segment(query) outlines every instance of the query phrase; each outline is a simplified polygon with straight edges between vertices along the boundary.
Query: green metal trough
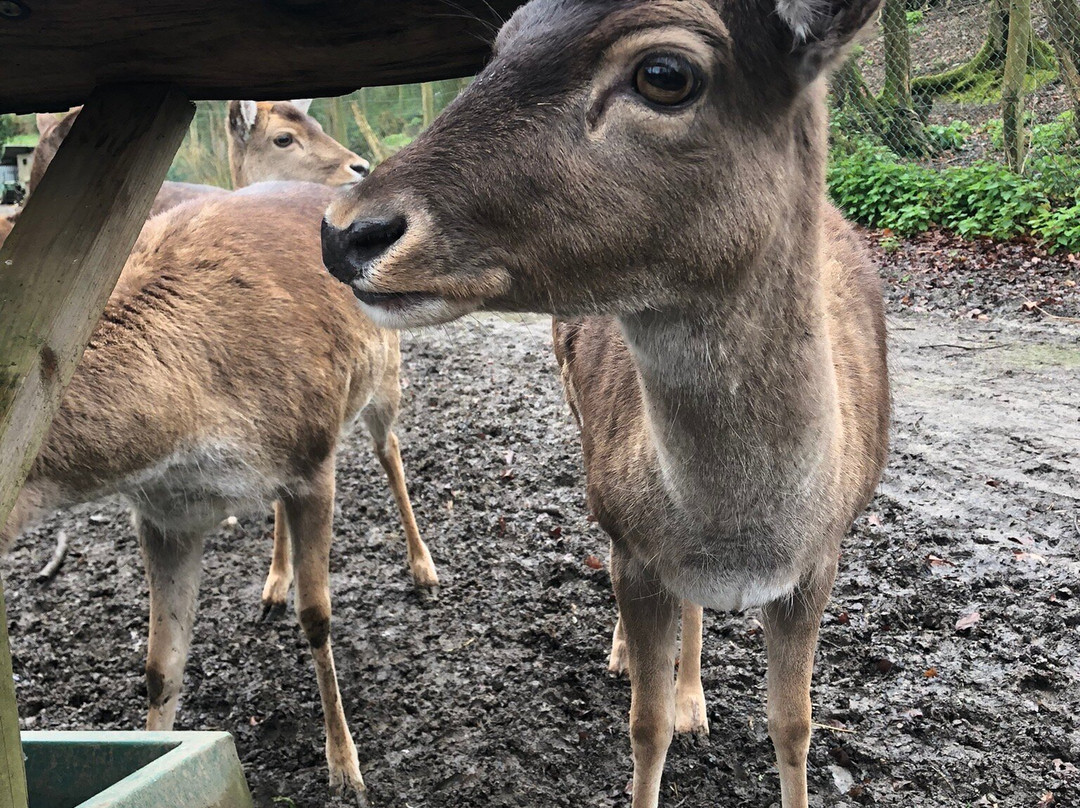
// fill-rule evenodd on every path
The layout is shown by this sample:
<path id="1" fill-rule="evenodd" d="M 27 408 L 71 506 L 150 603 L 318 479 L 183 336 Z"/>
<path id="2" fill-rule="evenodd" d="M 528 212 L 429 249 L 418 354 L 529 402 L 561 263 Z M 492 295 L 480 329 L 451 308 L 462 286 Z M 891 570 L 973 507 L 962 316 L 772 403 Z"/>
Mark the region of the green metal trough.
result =
<path id="1" fill-rule="evenodd" d="M 230 734 L 223 732 L 49 732 L 22 732 L 30 808 L 252 808 L 253 803 Z"/>

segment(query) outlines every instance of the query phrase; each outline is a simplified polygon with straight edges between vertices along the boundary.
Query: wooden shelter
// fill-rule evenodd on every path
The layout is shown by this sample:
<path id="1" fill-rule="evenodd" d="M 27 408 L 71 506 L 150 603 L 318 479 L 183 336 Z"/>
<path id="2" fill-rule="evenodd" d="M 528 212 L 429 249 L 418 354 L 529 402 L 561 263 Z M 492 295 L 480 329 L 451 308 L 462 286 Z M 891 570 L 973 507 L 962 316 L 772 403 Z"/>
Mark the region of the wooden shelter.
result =
<path id="1" fill-rule="evenodd" d="M 0 113 L 60 110 L 83 103 L 84 109 L 0 252 L 0 525 L 5 520 L 94 327 L 139 232 L 194 111 L 191 99 L 312 97 L 343 94 L 364 86 L 425 81 L 471 74 L 484 64 L 497 25 L 520 3 L 511 0 L 239 0 L 109 0 L 0 0 Z M 3 593 L 0 586 L 0 808 L 25 808 L 27 801 Z"/>

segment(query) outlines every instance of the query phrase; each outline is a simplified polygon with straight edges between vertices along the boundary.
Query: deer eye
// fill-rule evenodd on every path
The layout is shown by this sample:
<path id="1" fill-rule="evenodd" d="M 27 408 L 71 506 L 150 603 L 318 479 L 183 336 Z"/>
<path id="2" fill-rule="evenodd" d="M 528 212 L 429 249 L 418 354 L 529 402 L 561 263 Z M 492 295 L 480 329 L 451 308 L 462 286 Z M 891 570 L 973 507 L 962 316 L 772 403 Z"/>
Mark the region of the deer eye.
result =
<path id="1" fill-rule="evenodd" d="M 648 101 L 659 106 L 672 107 L 684 104 L 696 97 L 701 85 L 697 72 L 685 58 L 674 54 L 653 54 L 646 57 L 637 68 L 634 79 L 636 91 Z"/>
<path id="2" fill-rule="evenodd" d="M 294 139 L 291 134 L 283 133 L 274 137 L 273 141 L 274 145 L 283 148 L 287 147 L 293 143 Z"/>

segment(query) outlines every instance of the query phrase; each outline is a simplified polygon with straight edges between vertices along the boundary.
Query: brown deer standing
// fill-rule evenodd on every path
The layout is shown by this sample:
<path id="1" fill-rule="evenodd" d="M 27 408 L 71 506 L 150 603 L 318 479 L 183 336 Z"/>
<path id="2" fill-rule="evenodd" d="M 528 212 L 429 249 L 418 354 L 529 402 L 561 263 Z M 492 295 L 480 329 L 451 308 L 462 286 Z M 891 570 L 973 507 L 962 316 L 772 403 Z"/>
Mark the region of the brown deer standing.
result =
<path id="1" fill-rule="evenodd" d="M 39 113 L 36 117 L 36 124 L 39 134 L 39 141 L 34 150 L 34 157 L 27 189 L 28 196 L 33 193 L 69 132 L 82 107 L 75 107 L 62 117 L 52 113 Z M 211 185 L 166 181 L 159 192 L 151 209 L 150 216 L 154 216 L 188 200 L 211 195 L 222 195 L 228 192 L 223 189 Z"/>
<path id="2" fill-rule="evenodd" d="M 276 180 L 309 181 L 329 185 L 345 185 L 355 183 L 371 171 L 368 162 L 346 148 L 324 132 L 317 120 L 308 114 L 311 99 L 278 102 L 230 101 L 228 110 L 229 160 L 233 186 L 239 188 L 263 181 Z"/>
<path id="3" fill-rule="evenodd" d="M 811 729 L 810 681 L 820 619 L 834 581 L 841 538 L 872 495 L 886 458 L 889 411 L 883 308 L 878 279 L 857 236 L 825 199 L 826 115 L 824 74 L 876 12 L 877 0 L 532 0 L 503 27 L 490 65 L 426 132 L 329 208 L 323 228 L 324 261 L 378 324 L 400 328 L 439 323 L 478 309 L 550 312 L 567 395 L 581 424 L 589 503 L 612 540 L 612 570 L 632 688 L 630 730 L 634 759 L 633 808 L 654 808 L 676 717 L 676 688 L 672 676 L 680 602 L 722 609 L 762 608 L 768 656 L 768 715 L 785 808 L 807 806 L 806 761 Z"/>
<path id="4" fill-rule="evenodd" d="M 420 587 L 438 584 L 434 565 L 413 519 L 393 424 L 399 407 L 399 341 L 396 332 L 379 329 L 359 310 L 348 291 L 324 272 L 319 256 L 319 222 L 332 191 L 316 184 L 272 184 L 180 206 L 148 221 L 87 348 L 0 540 L 1 549 L 38 513 L 113 494 L 123 495 L 131 504 L 148 574 L 151 603 L 147 668 L 148 730 L 169 730 L 173 725 L 194 619 L 204 535 L 226 516 L 280 502 L 278 535 L 290 542 L 297 583 L 296 610 L 311 646 L 325 718 L 330 784 L 362 795 L 365 787 L 339 695 L 330 641 L 329 559 L 332 530 L 335 455 L 340 440 L 357 418 L 365 422 L 401 513 L 412 577 Z"/>
<path id="5" fill-rule="evenodd" d="M 262 103 L 237 99 L 229 102 L 227 127 L 230 170 L 234 189 L 265 181 L 298 181 L 332 185 L 351 184 L 365 177 L 371 168 L 367 162 L 325 133 L 318 122 L 307 113 L 311 99 Z M 33 192 L 69 131 L 81 107 L 76 107 L 62 118 L 52 113 L 37 114 L 36 120 L 39 136 L 28 186 L 28 194 Z M 211 185 L 166 181 L 156 199 L 150 215 L 156 215 L 189 199 L 225 193 L 224 189 Z"/>
<path id="6" fill-rule="evenodd" d="M 229 101 L 227 130 L 230 166 L 234 188 L 242 188 L 261 182 L 289 180 L 334 185 L 352 184 L 365 176 L 370 168 L 367 162 L 325 133 L 317 121 L 307 114 L 311 100 L 264 102 L 239 100 Z M 285 531 L 285 519 L 280 502 L 276 503 L 274 541 L 271 564 L 261 598 L 263 619 L 276 619 L 286 613 L 288 593 L 293 577 L 289 544 Z M 76 107 L 63 117 L 48 113 L 37 115 L 36 122 L 40 137 L 35 153 L 28 191 L 34 191 L 70 129 L 81 107 Z M 154 216 L 189 200 L 226 194 L 224 189 L 209 185 L 166 181 L 158 193 L 150 215 Z M 0 244 L 11 229 L 0 219 Z"/>

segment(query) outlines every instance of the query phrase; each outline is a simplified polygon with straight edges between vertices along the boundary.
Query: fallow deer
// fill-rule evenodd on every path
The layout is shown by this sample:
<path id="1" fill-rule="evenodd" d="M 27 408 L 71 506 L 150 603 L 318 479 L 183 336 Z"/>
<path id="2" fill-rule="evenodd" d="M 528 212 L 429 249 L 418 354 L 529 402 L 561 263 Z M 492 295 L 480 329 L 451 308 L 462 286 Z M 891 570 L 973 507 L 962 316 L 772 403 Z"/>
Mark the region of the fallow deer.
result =
<path id="1" fill-rule="evenodd" d="M 331 185 L 345 185 L 362 179 L 370 168 L 367 162 L 324 132 L 318 122 L 308 114 L 311 99 L 278 102 L 230 101 L 228 105 L 228 153 L 233 186 L 238 189 L 262 182 L 291 180 Z M 280 503 L 276 503 L 274 541 L 271 564 L 261 598 L 263 619 L 276 619 L 286 613 L 288 593 L 293 576 L 288 542 L 283 533 L 284 516 Z M 29 182 L 29 191 L 33 192 L 82 107 L 76 107 L 63 117 L 48 113 L 37 115 L 36 122 L 40 137 Z M 189 200 L 228 193 L 223 189 L 211 185 L 166 181 L 157 195 L 150 215 L 154 216 Z M 6 236 L 4 222 L 0 220 L 0 244 Z"/>
<path id="2" fill-rule="evenodd" d="M 324 132 L 317 120 L 308 114 L 311 99 L 278 102 L 230 101 L 228 110 L 229 162 L 234 187 L 239 188 L 261 181 L 274 180 L 310 181 L 328 185 L 345 185 L 357 182 L 369 173 L 370 166 L 367 161 L 355 154 Z"/>
<path id="3" fill-rule="evenodd" d="M 365 787 L 339 695 L 330 640 L 329 560 L 333 517 L 335 454 L 343 436 L 357 419 L 365 422 L 399 508 L 412 576 L 419 586 L 437 585 L 436 571 L 412 515 L 394 425 L 400 399 L 398 334 L 375 326 L 358 308 L 348 291 L 324 272 L 319 255 L 319 220 L 332 195 L 325 186 L 276 182 L 177 207 L 148 221 L 94 332 L 13 511 L 0 533 L 0 550 L 38 513 L 108 495 L 121 494 L 131 505 L 148 575 L 151 603 L 147 667 L 148 730 L 172 729 L 194 619 L 204 535 L 228 514 L 281 502 L 278 536 L 290 542 L 297 583 L 296 609 L 312 650 L 325 719 L 330 783 L 362 795 Z"/>
<path id="4" fill-rule="evenodd" d="M 39 141 L 34 151 L 34 157 L 27 189 L 28 196 L 33 193 L 77 117 L 81 107 L 75 107 L 62 117 L 49 113 L 39 113 L 36 117 L 36 124 L 39 134 Z M 166 181 L 162 186 L 153 204 L 150 215 L 154 216 L 188 200 L 213 195 L 222 195 L 228 192 L 224 189 L 210 185 L 180 182 Z"/>
<path id="5" fill-rule="evenodd" d="M 319 123 L 307 113 L 311 99 L 274 102 L 230 101 L 228 109 L 228 156 L 233 187 L 242 188 L 259 182 L 278 181 L 302 181 L 336 186 L 357 182 L 370 171 L 369 164 L 323 131 Z M 39 136 L 27 192 L 33 193 L 82 107 L 76 107 L 62 117 L 49 113 L 37 114 L 36 121 Z M 224 188 L 203 184 L 167 181 L 163 185 L 151 210 L 152 217 L 190 199 L 227 193 Z"/>
<path id="6" fill-rule="evenodd" d="M 876 12 L 880 0 L 532 0 L 501 29 L 490 64 L 426 132 L 329 207 L 323 226 L 324 261 L 379 325 L 402 328 L 445 322 L 479 309 L 552 313 L 557 354 L 568 398 L 580 421 L 590 507 L 612 539 L 611 564 L 632 688 L 630 732 L 634 760 L 633 807 L 654 808 L 676 717 L 676 688 L 672 673 L 680 602 L 727 610 L 761 607 L 768 659 L 768 727 L 777 755 L 783 808 L 807 806 L 806 763 L 811 728 L 810 682 L 819 623 L 835 578 L 840 541 L 875 489 L 887 454 L 889 410 L 883 307 L 878 278 L 857 236 L 825 198 L 827 137 L 824 76 Z"/>

